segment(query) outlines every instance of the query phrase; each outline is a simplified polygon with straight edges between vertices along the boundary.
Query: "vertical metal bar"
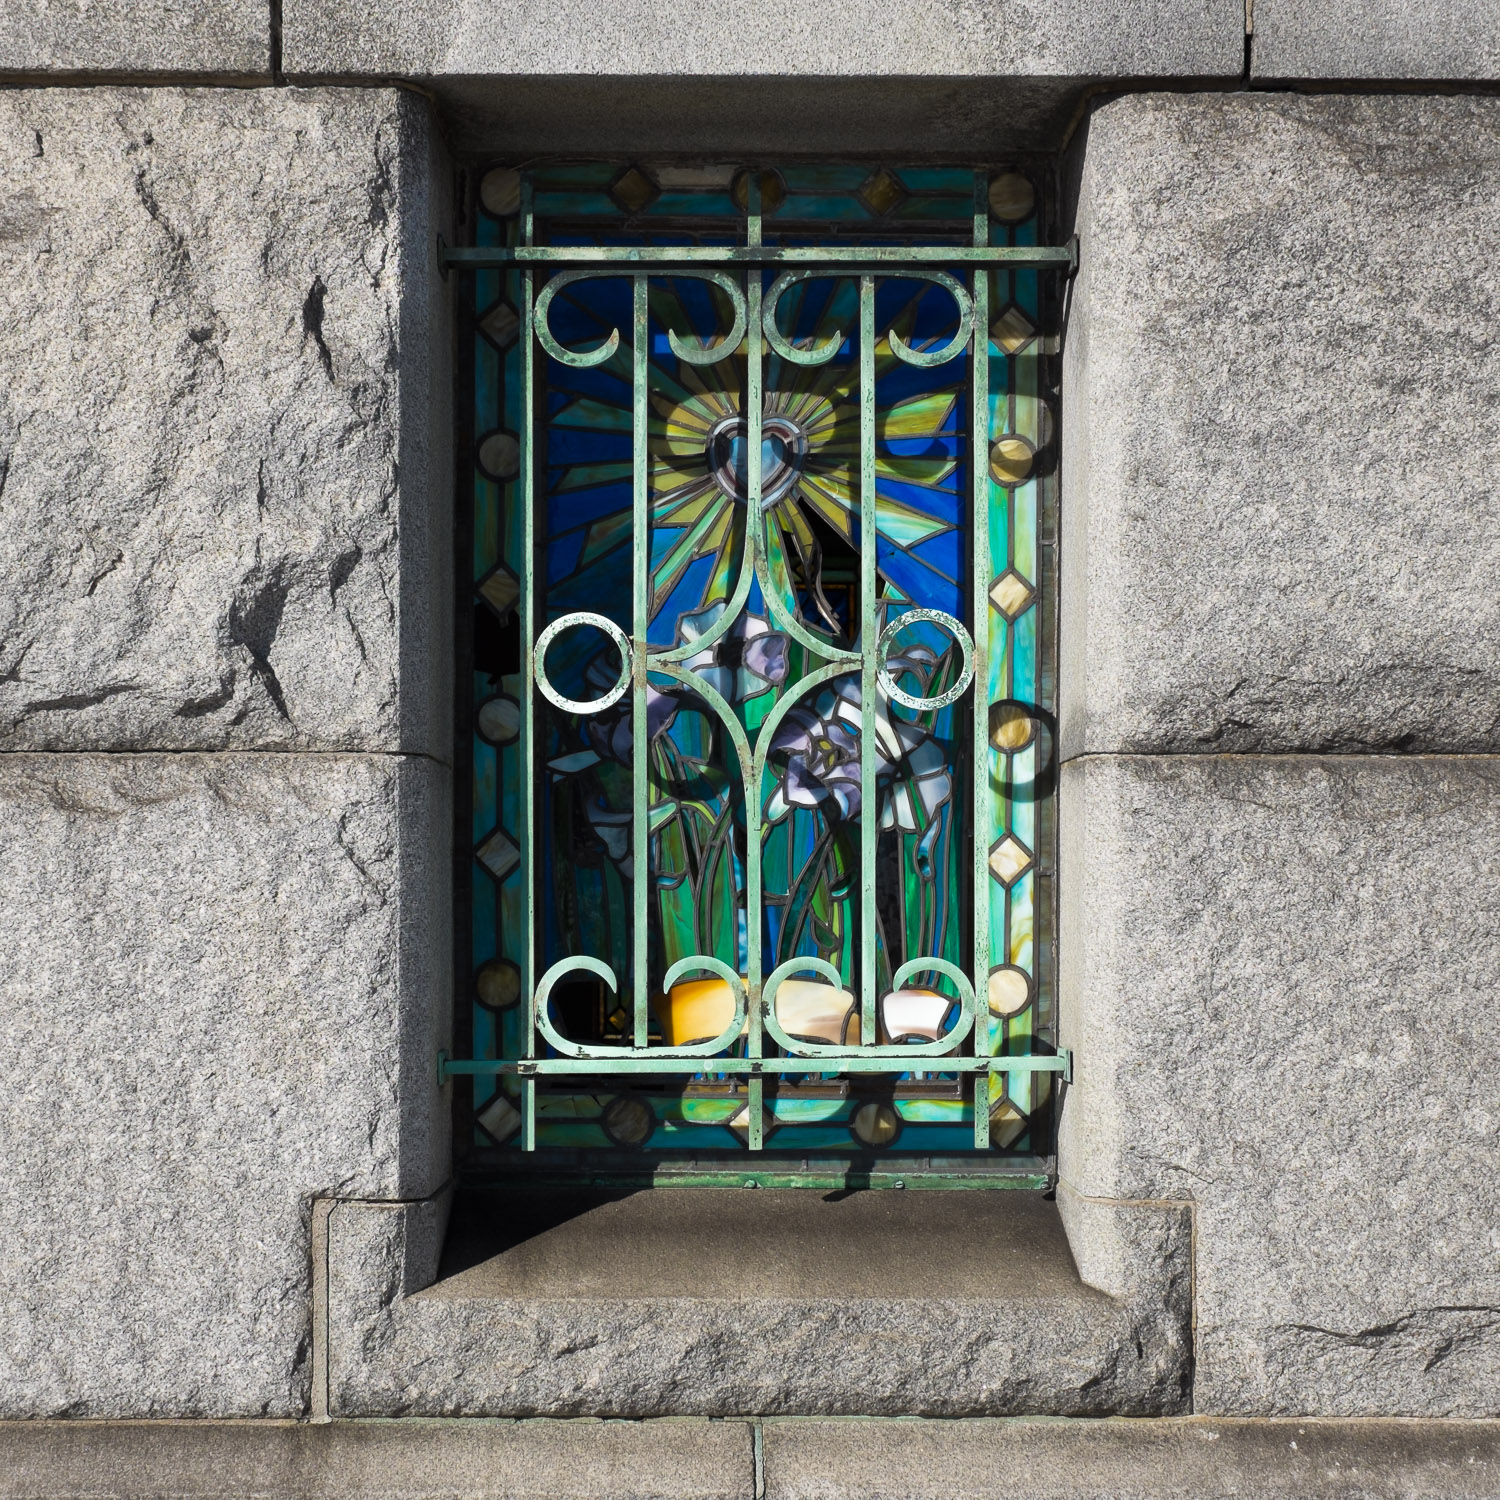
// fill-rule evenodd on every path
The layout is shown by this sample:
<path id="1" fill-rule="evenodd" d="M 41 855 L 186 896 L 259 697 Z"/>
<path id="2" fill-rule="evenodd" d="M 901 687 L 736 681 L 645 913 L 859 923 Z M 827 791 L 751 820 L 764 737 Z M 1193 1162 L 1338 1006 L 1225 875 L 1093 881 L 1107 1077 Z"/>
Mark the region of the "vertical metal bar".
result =
<path id="1" fill-rule="evenodd" d="M 876 1041 L 876 877 L 878 822 L 876 795 L 876 725 L 878 716 L 876 643 L 881 629 L 877 619 L 875 451 L 875 278 L 867 273 L 860 277 L 859 389 L 860 397 L 860 582 L 861 714 L 860 759 L 861 804 L 860 817 L 861 954 L 860 961 L 861 1041 L 866 1046 Z"/>
<path id="2" fill-rule="evenodd" d="M 519 826 L 522 877 L 524 882 L 522 951 L 519 962 L 526 1005 L 525 1057 L 536 1056 L 536 1031 L 531 1012 L 536 981 L 536 942 L 535 799 L 538 794 L 535 759 L 537 730 L 533 673 L 533 653 L 536 624 L 534 515 L 536 356 L 534 336 L 534 271 L 528 267 L 521 272 L 520 304 L 521 410 L 519 502 L 521 506 L 521 582 L 519 612 L 522 702 L 521 706 Z M 536 1150 L 536 1079 L 524 1076 L 521 1081 L 521 1141 L 524 1152 Z M 531 178 L 522 173 L 519 228 L 522 245 L 531 246 L 535 234 Z"/>
<path id="3" fill-rule="evenodd" d="M 648 905 L 650 885 L 649 808 L 649 746 L 647 708 L 647 636 L 649 621 L 649 534 L 648 373 L 648 276 L 640 273 L 633 278 L 633 464 L 632 595 L 633 602 L 632 759 L 633 789 L 632 857 L 634 1017 L 632 1045 L 641 1050 L 649 1044 Z"/>
<path id="4" fill-rule="evenodd" d="M 989 271 L 976 267 L 973 274 L 974 329 L 971 373 L 972 537 L 971 593 L 973 601 L 972 627 L 975 655 L 972 706 L 973 734 L 973 976 L 978 1014 L 973 1034 L 975 1056 L 993 1052 L 989 1014 L 990 914 L 992 883 L 989 872 L 991 759 L 989 736 L 989 587 L 991 571 L 989 527 Z M 990 1148 L 989 1074 L 975 1073 L 974 1144 L 979 1151 Z M 974 182 L 973 239 L 975 248 L 984 248 L 989 241 L 988 173 L 976 170 Z"/>
<path id="5" fill-rule="evenodd" d="M 746 518 L 745 547 L 763 546 L 762 488 L 763 394 L 763 274 L 759 267 L 746 268 L 747 354 L 744 412 L 746 424 Z M 746 790 L 746 897 L 748 1012 L 747 1055 L 753 1059 L 763 1056 L 763 1034 L 761 1013 L 762 953 L 761 787 L 753 765 L 741 768 Z M 764 1081 L 754 1074 L 747 1080 L 747 1147 L 757 1152 L 764 1147 Z M 760 245 L 762 231 L 760 173 L 753 167 L 747 176 L 747 244 Z"/>

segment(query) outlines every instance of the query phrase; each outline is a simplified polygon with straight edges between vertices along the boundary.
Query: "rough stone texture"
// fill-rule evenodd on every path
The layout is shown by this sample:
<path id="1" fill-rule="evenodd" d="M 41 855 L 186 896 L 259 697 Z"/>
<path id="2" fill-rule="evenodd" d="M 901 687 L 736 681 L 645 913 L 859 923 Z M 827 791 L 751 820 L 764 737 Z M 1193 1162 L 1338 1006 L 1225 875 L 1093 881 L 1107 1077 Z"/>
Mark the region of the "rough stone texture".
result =
<path id="1" fill-rule="evenodd" d="M 1490 0 L 1322 0 L 1255 0 L 1251 74 L 1258 79 L 1500 80 L 1500 9 Z"/>
<path id="2" fill-rule="evenodd" d="M 447 757 L 451 499 L 445 288 L 433 267 L 445 185 L 423 99 L 400 91 L 91 88 L 0 92 L 0 544 L 0 749 L 284 748 L 414 750 Z"/>
<path id="3" fill-rule="evenodd" d="M 729 1416 L 746 1413 L 904 1415 L 1037 1412 L 1146 1415 L 1185 1409 L 1188 1235 L 1165 1233 L 1157 1244 L 1170 1263 L 1147 1267 L 1114 1298 L 1079 1281 L 1054 1206 L 1025 1193 L 874 1192 L 826 1199 L 814 1192 L 669 1189 L 585 1206 L 520 1205 L 513 1194 L 470 1202 L 467 1225 L 457 1224 L 438 1276 L 444 1205 L 337 1204 L 328 1225 L 330 1407 L 333 1416 Z"/>
<path id="4" fill-rule="evenodd" d="M 1239 76 L 1243 63 L 1243 10 L 1239 0 L 868 0 L 811 9 L 785 1 L 718 0 L 697 7 L 665 6 L 655 0 L 506 4 L 496 0 L 383 1 L 351 10 L 333 0 L 284 0 L 285 67 L 290 75 L 313 78 L 363 72 L 415 79 L 443 100 L 460 144 L 515 155 L 533 151 L 904 151 L 1055 148 L 1087 84 L 1100 79 Z"/>
<path id="5" fill-rule="evenodd" d="M 559 0 L 506 4 L 499 0 L 379 0 L 352 14 L 335 0 L 283 0 L 284 63 L 288 74 L 541 75 L 587 74 L 623 77 L 809 76 L 813 77 L 1057 75 L 1161 76 L 1238 73 L 1242 67 L 1243 11 L 1237 0 L 907 0 L 862 0 L 816 12 L 786 0 L 717 0 L 697 8 L 671 8 L 652 0 L 611 0 L 605 5 Z"/>
<path id="6" fill-rule="evenodd" d="M 6 1142 L 5 1191 L 0 1197 L 0 1416 L 287 1415 L 306 1410 L 310 1321 L 308 1219 L 314 1195 L 416 1196 L 433 1191 L 448 1169 L 447 1106 L 436 1085 L 433 1055 L 447 1040 L 449 821 L 447 773 L 424 758 L 284 755 L 11 755 L 0 756 L 0 910 L 5 913 L 6 961 L 0 974 L 6 1045 L 0 1057 L 0 1138 Z"/>
<path id="7" fill-rule="evenodd" d="M 997 1500 L 1446 1500 L 1493 1500 L 1500 1495 L 1500 1425 L 1493 1423 L 1294 1420 L 1178 1420 L 772 1420 L 763 1424 L 763 1488 L 758 1484 L 749 1422 L 461 1421 L 294 1423 L 0 1423 L 0 1498 L 13 1500 L 139 1500 L 159 1496 L 297 1500 L 313 1495 L 341 1500 L 749 1500 Z"/>
<path id="8" fill-rule="evenodd" d="M 1062 768 L 1061 1030 L 1077 1072 L 1063 1107 L 1059 1164 L 1066 1184 L 1089 1198 L 1196 1202 L 1196 1412 L 1476 1416 L 1500 1413 L 1500 1113 L 1494 1081 L 1500 1064 L 1495 975 L 1500 972 L 1500 762 L 1491 757 L 1086 757 Z"/>
<path id="9" fill-rule="evenodd" d="M 7 1500 L 145 1500 L 149 1497 L 242 1497 L 246 1500 L 386 1500 L 709 1500 L 750 1500 L 755 1493 L 751 1433 L 748 1424 L 669 1421 L 653 1423 L 467 1421 L 443 1423 L 186 1423 L 114 1424 L 49 1423 L 0 1424 L 0 1496 Z"/>
<path id="10" fill-rule="evenodd" d="M 1500 1496 L 1500 1433 L 1494 1424 L 1306 1421 L 1268 1422 L 1170 1420 L 1079 1422 L 991 1421 L 901 1423 L 767 1422 L 764 1429 L 764 1500 L 1174 1500 L 1416 1500 Z"/>
<path id="11" fill-rule="evenodd" d="M 0 10 L 0 73 L 45 74 L 71 73 L 269 76 L 271 23 L 268 0 L 216 0 L 183 5 L 167 0 L 8 0 Z"/>
<path id="12" fill-rule="evenodd" d="M 1500 397 L 1500 259 L 1500 99 L 1246 94 L 1128 96 L 1095 113 L 1082 152 L 1077 218 L 1083 249 L 1067 335 L 1061 730 L 1063 753 L 1378 749 L 1464 751 L 1500 748 Z"/>

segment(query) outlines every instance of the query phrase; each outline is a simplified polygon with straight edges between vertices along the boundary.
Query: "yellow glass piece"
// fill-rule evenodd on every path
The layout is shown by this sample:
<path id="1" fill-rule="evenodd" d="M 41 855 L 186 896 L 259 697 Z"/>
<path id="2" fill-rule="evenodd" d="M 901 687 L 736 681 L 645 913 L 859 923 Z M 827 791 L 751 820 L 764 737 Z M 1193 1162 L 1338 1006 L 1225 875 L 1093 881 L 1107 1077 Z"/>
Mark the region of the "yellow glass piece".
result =
<path id="1" fill-rule="evenodd" d="M 729 984 L 722 978 L 679 981 L 665 996 L 657 996 L 654 1005 L 661 1028 L 663 1045 L 681 1046 L 718 1037 L 729 1026 L 734 1014 L 734 999 Z"/>
<path id="2" fill-rule="evenodd" d="M 1030 744 L 1035 732 L 1035 720 L 1023 705 L 1008 701 L 991 704 L 989 715 L 989 739 L 993 747 L 1007 754 L 1017 752 Z"/>
<path id="3" fill-rule="evenodd" d="M 1004 1018 L 1018 1014 L 1030 1002 L 1031 988 L 1029 977 L 1025 971 L 1015 965 L 996 968 L 989 977 L 987 992 L 988 1007 L 991 1014 L 997 1017 Z"/>
<path id="4" fill-rule="evenodd" d="M 1020 223 L 1031 217 L 1035 207 L 1035 189 L 1027 177 L 1018 172 L 1009 172 L 996 175 L 989 184 L 988 199 L 990 212 L 997 220 L 1007 223 Z"/>
<path id="5" fill-rule="evenodd" d="M 734 1113 L 726 1123 L 729 1129 L 744 1142 L 748 1143 L 751 1115 L 748 1101 Z M 768 1110 L 762 1109 L 761 1114 L 763 1140 L 769 1137 L 775 1129 L 776 1123 L 775 1117 Z"/>
<path id="6" fill-rule="evenodd" d="M 951 997 L 930 989 L 908 989 L 889 993 L 882 1000 L 880 1010 L 881 1042 L 893 1043 L 901 1039 L 915 1037 L 927 1041 L 936 1041 L 945 1034 L 944 1021 L 955 1004 Z"/>
<path id="7" fill-rule="evenodd" d="M 777 1021 L 788 1035 L 824 1043 L 858 1045 L 860 1041 L 859 1016 L 851 1014 L 855 1003 L 851 993 L 817 981 L 789 978 L 780 983 L 775 996 L 775 1013 Z"/>
<path id="8" fill-rule="evenodd" d="M 762 171 L 759 175 L 762 215 L 773 215 L 784 203 L 786 195 L 785 185 L 779 173 L 772 171 Z M 748 211 L 748 195 L 749 171 L 741 171 L 734 176 L 731 188 L 732 201 L 742 211 Z"/>
<path id="9" fill-rule="evenodd" d="M 479 586 L 479 593 L 502 618 L 509 614 L 519 596 L 519 581 L 509 569 L 500 567 L 485 578 Z"/>
<path id="10" fill-rule="evenodd" d="M 638 167 L 631 166 L 619 177 L 610 189 L 610 195 L 617 205 L 630 214 L 638 213 L 651 203 L 659 194 L 656 182 Z"/>
<path id="11" fill-rule="evenodd" d="M 1014 303 L 1004 309 L 990 324 L 990 340 L 1010 355 L 1014 355 L 1036 336 L 1037 329 L 1028 317 Z"/>
<path id="12" fill-rule="evenodd" d="M 900 204 L 909 194 L 901 179 L 885 168 L 879 168 L 860 188 L 857 195 L 862 204 L 874 215 L 883 216 Z"/>
<path id="13" fill-rule="evenodd" d="M 989 866 L 996 879 L 1006 886 L 1013 884 L 1032 864 L 1032 855 L 1014 836 L 1008 835 L 992 849 L 989 858 Z"/>
<path id="14" fill-rule="evenodd" d="M 1014 570 L 1010 569 L 993 583 L 989 591 L 990 598 L 995 608 L 1011 622 L 1031 604 L 1035 592 L 1032 586 Z"/>
<path id="15" fill-rule="evenodd" d="M 901 1132 L 901 1117 L 891 1105 L 881 1102 L 868 1102 L 859 1107 L 854 1113 L 851 1123 L 854 1135 L 864 1144 L 874 1147 L 883 1147 L 892 1143 Z"/>
<path id="16" fill-rule="evenodd" d="M 481 180 L 480 197 L 484 208 L 495 217 L 509 217 L 519 210 L 521 177 L 517 168 L 497 167 L 487 172 Z"/>
<path id="17" fill-rule="evenodd" d="M 476 988 L 480 1001 L 491 1009 L 500 1010 L 509 1009 L 519 1001 L 521 993 L 520 972 L 518 966 L 509 960 L 497 959 L 485 963 L 480 969 L 476 977 Z"/>
<path id="18" fill-rule="evenodd" d="M 1017 434 L 1007 434 L 996 441 L 990 448 L 990 471 L 995 480 L 1003 485 L 1012 486 L 1023 482 L 1031 473 L 1035 459 L 1034 449 L 1026 439 Z"/>
<path id="19" fill-rule="evenodd" d="M 1010 1147 L 1025 1131 L 1029 1123 L 1027 1118 L 1007 1097 L 990 1110 L 990 1134 L 992 1143 L 1002 1149 Z"/>

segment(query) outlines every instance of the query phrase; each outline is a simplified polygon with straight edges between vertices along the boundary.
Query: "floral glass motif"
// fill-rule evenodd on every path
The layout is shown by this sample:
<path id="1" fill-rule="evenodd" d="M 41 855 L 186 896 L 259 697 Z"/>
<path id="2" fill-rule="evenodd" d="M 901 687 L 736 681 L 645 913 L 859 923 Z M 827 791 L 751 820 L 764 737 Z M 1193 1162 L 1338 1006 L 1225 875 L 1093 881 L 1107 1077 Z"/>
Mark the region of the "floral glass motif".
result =
<path id="1" fill-rule="evenodd" d="M 671 269 L 647 278 L 546 266 L 479 269 L 473 279 L 472 1047 L 475 1060 L 570 1056 L 565 1043 L 638 1043 L 629 975 L 643 974 L 647 1046 L 707 1049 L 691 1074 L 546 1074 L 530 1087 L 513 1072 L 474 1078 L 475 1145 L 514 1151 L 531 1109 L 535 1147 L 715 1158 L 747 1149 L 826 1159 L 890 1150 L 938 1159 L 976 1151 L 975 1107 L 987 1110 L 990 1152 L 1033 1155 L 1048 1149 L 1050 1072 L 945 1073 L 941 1055 L 890 1072 L 828 1069 L 753 1079 L 714 1065 L 746 1048 L 737 1002 L 755 952 L 776 1030 L 796 1046 L 937 1046 L 964 1030 L 963 1054 L 990 1058 L 1051 1051 L 1047 605 L 1051 603 L 1053 489 L 1049 278 L 1034 267 L 903 272 L 899 258 L 877 266 L 871 292 L 849 270 Z M 775 171 L 592 162 L 485 173 L 476 210 L 476 246 L 517 246 L 528 209 L 534 245 L 710 248 L 740 245 L 757 190 L 766 245 L 970 246 L 979 203 L 990 245 L 1036 246 L 1040 213 L 1034 180 L 1018 170 L 798 165 Z M 760 395 L 760 526 L 751 518 L 750 329 L 766 328 L 754 384 Z M 873 476 L 874 618 L 863 618 L 862 493 Z M 644 624 L 644 714 L 632 708 L 632 630 Z M 974 343 L 985 349 L 984 429 L 976 433 Z M 861 343 L 872 335 L 873 408 L 862 413 Z M 989 559 L 975 576 L 976 497 L 982 493 Z M 521 828 L 528 815 L 535 835 L 529 910 Z M 963 309 L 987 308 L 988 338 L 971 339 Z M 640 421 L 648 460 L 644 513 L 637 508 Z M 529 991 L 557 966 L 536 1024 Z M 539 678 L 528 682 L 521 639 L 535 639 Z M 530 528 L 525 526 L 522 466 L 532 464 Z M 979 926 L 988 972 L 971 972 Z M 545 346 L 523 367 L 528 328 Z M 862 763 L 867 724 L 873 747 L 873 781 Z M 976 753 L 991 791 L 977 794 Z"/>

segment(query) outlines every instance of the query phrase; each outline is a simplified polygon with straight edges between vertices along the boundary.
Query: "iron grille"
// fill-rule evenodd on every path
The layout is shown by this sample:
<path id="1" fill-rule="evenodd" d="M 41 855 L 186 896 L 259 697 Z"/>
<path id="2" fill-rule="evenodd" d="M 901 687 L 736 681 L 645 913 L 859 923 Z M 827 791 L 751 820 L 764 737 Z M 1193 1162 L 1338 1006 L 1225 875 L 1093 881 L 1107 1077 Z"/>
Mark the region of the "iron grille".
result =
<path id="1" fill-rule="evenodd" d="M 486 174 L 477 244 L 443 257 L 474 276 L 476 450 L 475 601 L 494 656 L 474 663 L 475 1056 L 439 1061 L 441 1075 L 475 1075 L 478 1126 L 497 1147 L 762 1152 L 769 1138 L 797 1154 L 921 1146 L 945 1152 L 1015 1145 L 1069 1060 L 1052 1047 L 1039 984 L 1037 794 L 1047 758 L 1039 539 L 1050 481 L 1043 308 L 1048 274 L 1072 270 L 1073 247 L 1036 245 L 1036 192 L 1021 172 L 941 168 L 670 168 L 582 163 Z"/>

